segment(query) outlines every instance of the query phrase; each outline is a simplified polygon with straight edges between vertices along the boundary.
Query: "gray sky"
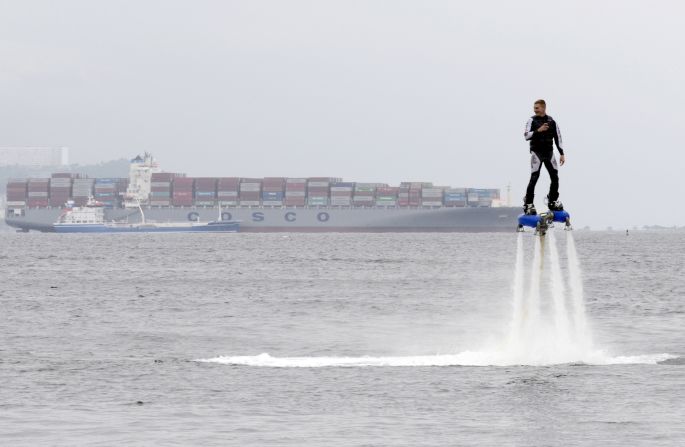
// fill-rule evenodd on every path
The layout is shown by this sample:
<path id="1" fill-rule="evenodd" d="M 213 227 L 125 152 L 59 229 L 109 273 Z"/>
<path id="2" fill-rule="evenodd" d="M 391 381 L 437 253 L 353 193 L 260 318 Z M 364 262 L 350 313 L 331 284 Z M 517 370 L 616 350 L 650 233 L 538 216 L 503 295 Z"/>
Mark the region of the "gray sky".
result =
<path id="1" fill-rule="evenodd" d="M 685 75 L 683 8 L 681 2 L 611 1 L 535 2 L 525 1 L 221 1 L 0 1 L 0 145 L 69 145 L 73 162 L 86 163 L 134 155 L 144 150 L 152 151 L 165 170 L 186 172 L 194 176 L 340 176 L 352 181 L 386 181 L 421 180 L 456 186 L 504 188 L 511 181 L 513 203 L 519 205 L 529 174 L 529 156 L 522 132 L 534 100 L 542 96 L 562 129 L 568 160 L 561 172 L 561 199 L 580 225 L 620 227 L 652 223 L 685 225 L 685 207 L 679 205 L 683 196 L 683 111 Z M 549 178 L 543 173 L 535 203 L 541 208 Z"/>

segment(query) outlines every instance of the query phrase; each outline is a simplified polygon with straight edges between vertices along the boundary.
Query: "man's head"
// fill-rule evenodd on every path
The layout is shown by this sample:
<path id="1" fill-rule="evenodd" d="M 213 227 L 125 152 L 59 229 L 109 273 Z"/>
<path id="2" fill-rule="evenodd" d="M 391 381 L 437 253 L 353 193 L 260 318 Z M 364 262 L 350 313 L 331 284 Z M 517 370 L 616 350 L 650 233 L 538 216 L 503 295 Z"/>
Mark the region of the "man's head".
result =
<path id="1" fill-rule="evenodd" d="M 534 102 L 534 111 L 535 115 L 541 117 L 545 116 L 546 112 L 546 102 L 542 99 L 540 99 Z"/>

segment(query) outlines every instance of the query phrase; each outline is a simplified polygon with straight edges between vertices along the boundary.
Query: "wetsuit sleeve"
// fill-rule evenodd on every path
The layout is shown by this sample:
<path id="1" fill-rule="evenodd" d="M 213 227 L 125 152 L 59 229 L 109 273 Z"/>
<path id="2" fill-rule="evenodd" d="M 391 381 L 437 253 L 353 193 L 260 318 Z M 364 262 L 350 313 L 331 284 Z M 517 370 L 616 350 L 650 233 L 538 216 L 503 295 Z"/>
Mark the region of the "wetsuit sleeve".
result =
<path id="1" fill-rule="evenodd" d="M 555 122 L 555 127 L 556 131 L 554 136 L 554 140 L 557 148 L 560 154 L 564 156 L 563 142 L 561 133 L 560 128 L 557 122 Z"/>
<path id="2" fill-rule="evenodd" d="M 529 140 L 533 137 L 534 131 L 532 131 L 532 122 L 533 122 L 532 118 L 527 121 L 525 128 L 524 133 L 525 140 Z"/>

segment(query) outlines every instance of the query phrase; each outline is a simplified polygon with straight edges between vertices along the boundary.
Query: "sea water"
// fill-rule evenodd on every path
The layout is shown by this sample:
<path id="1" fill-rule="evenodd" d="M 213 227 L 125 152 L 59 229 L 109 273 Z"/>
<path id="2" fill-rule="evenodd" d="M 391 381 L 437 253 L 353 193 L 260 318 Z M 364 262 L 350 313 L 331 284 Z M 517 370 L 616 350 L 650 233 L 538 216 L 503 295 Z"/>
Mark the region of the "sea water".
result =
<path id="1" fill-rule="evenodd" d="M 607 232 L 566 233 L 558 230 L 542 242 L 531 234 L 387 234 L 85 235 L 1 234 L 0 441 L 3 445 L 153 444 L 185 445 L 678 445 L 685 435 L 685 367 L 682 362 L 685 320 L 682 232 L 634 232 L 629 235 Z"/>

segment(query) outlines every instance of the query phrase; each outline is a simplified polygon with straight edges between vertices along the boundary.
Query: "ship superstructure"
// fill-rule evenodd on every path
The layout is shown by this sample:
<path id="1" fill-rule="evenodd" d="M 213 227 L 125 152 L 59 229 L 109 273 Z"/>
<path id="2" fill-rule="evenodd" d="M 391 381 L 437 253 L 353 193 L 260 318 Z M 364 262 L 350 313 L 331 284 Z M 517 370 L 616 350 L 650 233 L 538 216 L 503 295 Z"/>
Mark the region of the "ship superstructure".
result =
<path id="1" fill-rule="evenodd" d="M 136 208 L 141 204 L 148 204 L 151 190 L 152 180 L 152 174 L 161 172 L 161 170 L 151 154 L 146 152 L 142 157 L 138 156 L 131 160 L 129 172 L 128 185 L 124 197 L 123 205 L 127 208 Z"/>

